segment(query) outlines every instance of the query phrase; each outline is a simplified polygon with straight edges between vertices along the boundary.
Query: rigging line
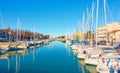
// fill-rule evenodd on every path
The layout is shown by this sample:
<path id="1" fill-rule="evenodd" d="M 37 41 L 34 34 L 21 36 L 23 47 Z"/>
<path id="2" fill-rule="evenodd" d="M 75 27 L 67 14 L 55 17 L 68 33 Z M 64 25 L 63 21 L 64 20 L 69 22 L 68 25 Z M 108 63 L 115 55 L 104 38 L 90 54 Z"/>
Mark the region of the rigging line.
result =
<path id="1" fill-rule="evenodd" d="M 106 1 L 106 6 L 109 13 L 112 20 L 113 22 L 114 20 L 112 14 L 109 7 L 108 3 Z"/>
<path id="2" fill-rule="evenodd" d="M 87 23 L 85 29 L 89 29 L 87 31 L 91 30 L 90 29 L 89 27 L 91 26 L 90 22 L 91 14 L 89 14 Z"/>
<path id="3" fill-rule="evenodd" d="M 86 28 L 90 25 L 87 25 L 90 23 L 88 23 L 90 20 L 90 16 L 92 15 L 90 15 L 92 11 L 92 9 L 90 10 L 90 14 L 87 7 L 87 22 L 84 24 L 86 25 L 85 29 L 88 29 Z"/>
<path id="4" fill-rule="evenodd" d="M 89 14 L 89 18 L 88 22 L 89 22 L 92 16 L 92 8 L 94 13 L 94 11 L 96 3 L 94 1 L 94 5 L 92 2 L 93 6 L 93 9 L 92 6 Z M 94 29 L 92 28 L 93 26 L 94 25 L 90 23 L 89 27 L 90 25 L 91 27 L 88 29 Z"/>
<path id="5" fill-rule="evenodd" d="M 94 13 L 94 11 L 96 3 L 94 2 L 92 3 L 93 5 L 93 9 L 91 6 L 90 15 L 89 20 L 92 21 L 90 19 L 92 19 L 92 9 Z M 91 26 L 90 28 L 91 32 L 93 28 L 94 30 L 93 24 L 92 22 L 92 25 L 90 21 L 90 26 Z M 95 4 L 93 4 L 93 3 L 94 3 Z"/>
<path id="6" fill-rule="evenodd" d="M 87 10 L 87 22 L 85 24 L 86 27 L 85 28 L 86 32 L 87 30 L 89 20 L 89 16 L 88 7 Z"/>
<path id="7" fill-rule="evenodd" d="M 88 14 L 88 18 L 87 25 L 89 21 L 90 21 L 92 12 L 92 6 L 89 14 L 89 11 Z M 92 2 L 93 6 L 93 10 L 94 12 L 95 5 L 96 3 L 93 4 Z M 92 23 L 91 26 L 93 25 Z M 90 26 L 90 25 L 89 24 L 89 26 Z"/>

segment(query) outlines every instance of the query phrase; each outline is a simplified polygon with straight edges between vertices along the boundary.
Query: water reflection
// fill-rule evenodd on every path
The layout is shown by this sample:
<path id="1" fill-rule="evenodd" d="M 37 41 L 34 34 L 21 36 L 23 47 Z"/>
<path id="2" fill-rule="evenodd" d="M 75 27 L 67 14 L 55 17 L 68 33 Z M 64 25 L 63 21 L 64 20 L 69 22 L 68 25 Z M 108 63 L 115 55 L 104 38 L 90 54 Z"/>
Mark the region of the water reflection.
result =
<path id="1" fill-rule="evenodd" d="M 88 65 L 87 66 L 84 62 L 84 60 L 79 60 L 80 64 L 81 62 L 82 67 L 84 67 L 91 73 L 98 73 L 96 69 L 96 66 Z M 83 71 L 85 71 L 84 69 Z"/>
<path id="2" fill-rule="evenodd" d="M 8 63 L 8 73 L 10 69 L 10 61 L 11 60 L 7 59 Z"/>
<path id="3" fill-rule="evenodd" d="M 18 73 L 18 56 L 16 54 L 16 66 L 15 73 Z"/>
<path id="4" fill-rule="evenodd" d="M 34 49 L 32 52 L 32 58 L 34 64 Z"/>
<path id="5" fill-rule="evenodd" d="M 60 42 L 51 42 L 50 44 L 42 46 L 39 48 L 37 48 L 29 50 L 24 50 L 8 52 L 7 53 L 6 55 L 0 56 L 1 57 L 0 60 L 0 67 L 1 71 L 0 73 L 88 73 L 88 72 L 85 68 L 85 67 L 80 64 L 78 58 L 77 60 L 77 56 L 73 54 L 72 50 L 67 46 Z M 6 63 L 8 64 L 3 67 L 1 66 L 5 64 Z M 8 69 L 7 71 L 5 70 Z M 3 59 L 5 60 L 2 60 Z"/>

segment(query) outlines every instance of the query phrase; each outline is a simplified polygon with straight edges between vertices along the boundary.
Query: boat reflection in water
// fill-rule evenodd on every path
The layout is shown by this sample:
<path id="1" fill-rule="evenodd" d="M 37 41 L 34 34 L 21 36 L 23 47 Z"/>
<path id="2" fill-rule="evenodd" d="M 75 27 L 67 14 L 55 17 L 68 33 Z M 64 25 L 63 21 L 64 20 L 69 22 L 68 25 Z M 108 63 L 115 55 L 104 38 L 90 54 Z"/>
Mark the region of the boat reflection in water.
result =
<path id="1" fill-rule="evenodd" d="M 77 60 L 77 56 L 73 54 L 72 49 L 64 45 L 64 43 L 57 41 L 53 41 L 55 42 L 52 42 L 46 45 L 40 46 L 42 47 L 26 50 L 21 50 L 17 51 L 7 52 L 8 53 L 2 56 L 1 54 L 0 63 L 0 71 L 1 69 L 0 73 L 89 73 L 85 68 L 85 67 L 80 64 L 78 58 Z"/>
<path id="2" fill-rule="evenodd" d="M 78 61 L 81 63 L 82 67 L 84 67 L 91 73 L 98 73 L 97 69 L 96 71 L 96 66 L 92 65 L 87 65 L 83 62 L 85 61 L 81 59 L 81 60 Z"/>

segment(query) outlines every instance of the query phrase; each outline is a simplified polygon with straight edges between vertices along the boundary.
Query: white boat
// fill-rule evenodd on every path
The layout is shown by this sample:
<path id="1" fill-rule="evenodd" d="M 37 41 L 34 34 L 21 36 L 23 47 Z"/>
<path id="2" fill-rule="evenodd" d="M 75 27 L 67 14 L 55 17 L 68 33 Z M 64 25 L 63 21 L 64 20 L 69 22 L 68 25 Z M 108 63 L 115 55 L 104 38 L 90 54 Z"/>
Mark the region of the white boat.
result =
<path id="1" fill-rule="evenodd" d="M 17 48 L 21 48 L 26 49 L 27 47 L 27 43 L 23 41 L 19 41 L 19 45 L 18 43 Z"/>
<path id="2" fill-rule="evenodd" d="M 75 44 L 71 45 L 71 47 L 73 50 L 77 50 L 81 48 L 81 45 L 79 44 Z"/>
<path id="3" fill-rule="evenodd" d="M 27 48 L 31 48 L 29 47 L 34 46 L 34 41 L 27 41 Z"/>
<path id="4" fill-rule="evenodd" d="M 118 58 L 120 56 L 119 53 L 116 53 L 112 52 L 114 53 L 111 52 L 109 53 L 103 53 L 102 57 L 105 58 L 109 58 L 113 59 L 114 58 Z"/>
<path id="5" fill-rule="evenodd" d="M 79 54 L 77 55 L 78 59 L 85 59 L 86 58 L 86 54 Z"/>
<path id="6" fill-rule="evenodd" d="M 6 52 L 9 48 L 8 49 L 9 45 L 0 45 L 0 54 L 2 54 Z"/>
<path id="7" fill-rule="evenodd" d="M 27 48 L 25 44 L 22 44 L 24 43 L 20 41 L 20 42 L 17 43 L 19 44 L 12 46 L 10 45 L 8 50 L 6 51 L 8 52 L 12 52 L 22 50 L 26 50 Z"/>
<path id="8" fill-rule="evenodd" d="M 77 54 L 78 59 L 85 59 L 87 56 L 87 52 L 84 48 L 84 51 L 82 48 L 80 49 L 79 50 L 78 56 Z"/>
<path id="9" fill-rule="evenodd" d="M 71 44 L 71 41 L 70 40 L 66 40 L 66 44 L 69 45 Z"/>
<path id="10" fill-rule="evenodd" d="M 99 64 L 96 68 L 96 70 L 100 73 L 109 73 L 109 68 L 103 64 Z"/>
<path id="11" fill-rule="evenodd" d="M 99 60 L 97 55 L 93 55 L 93 56 L 88 55 L 88 58 L 85 59 L 85 64 L 90 65 L 96 66 L 99 65 Z"/>
<path id="12" fill-rule="evenodd" d="M 2 54 L 4 55 L 0 55 L 0 59 L 9 59 L 9 55 L 7 54 Z"/>
<path id="13" fill-rule="evenodd" d="M 117 73 L 117 71 L 119 67 L 116 65 L 119 64 L 119 66 L 120 66 L 120 62 L 118 63 L 117 63 L 116 59 L 108 59 L 103 63 L 101 62 L 96 68 L 96 70 L 100 73 L 110 73 L 111 70 L 114 70 L 114 73 Z"/>

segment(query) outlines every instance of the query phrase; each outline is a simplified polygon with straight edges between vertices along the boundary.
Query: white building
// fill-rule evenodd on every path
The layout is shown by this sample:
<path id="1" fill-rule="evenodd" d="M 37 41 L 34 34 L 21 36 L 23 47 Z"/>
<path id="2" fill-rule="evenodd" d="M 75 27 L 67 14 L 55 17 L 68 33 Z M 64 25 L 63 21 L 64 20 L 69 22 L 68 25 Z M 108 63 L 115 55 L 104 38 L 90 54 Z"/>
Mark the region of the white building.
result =
<path id="1" fill-rule="evenodd" d="M 104 25 L 103 25 L 97 28 L 97 37 L 98 41 L 105 40 L 112 42 L 115 40 L 120 40 L 120 22 L 115 22 L 111 23 L 108 24 Z"/>

